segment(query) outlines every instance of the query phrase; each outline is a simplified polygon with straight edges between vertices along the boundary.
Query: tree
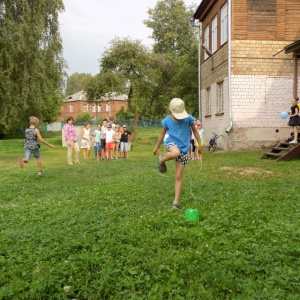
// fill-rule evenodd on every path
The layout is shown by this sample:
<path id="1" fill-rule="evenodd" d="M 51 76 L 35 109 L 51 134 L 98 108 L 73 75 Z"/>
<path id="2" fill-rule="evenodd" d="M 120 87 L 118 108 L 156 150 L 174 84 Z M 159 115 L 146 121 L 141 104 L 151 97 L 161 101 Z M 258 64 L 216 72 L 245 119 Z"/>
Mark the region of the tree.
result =
<path id="1" fill-rule="evenodd" d="M 183 0 L 159 0 L 154 9 L 148 9 L 149 18 L 143 22 L 145 25 L 153 30 L 151 37 L 154 39 L 154 52 L 157 53 L 171 54 L 174 56 L 181 56 L 189 53 L 191 45 L 195 40 L 195 30 L 191 24 L 191 20 L 193 13 L 193 7 L 186 7 Z"/>
<path id="2" fill-rule="evenodd" d="M 157 2 L 155 8 L 148 10 L 149 18 L 143 23 L 154 31 L 151 36 L 154 40 L 154 52 L 165 55 L 164 61 L 168 63 L 164 69 L 163 75 L 166 95 L 169 102 L 172 97 L 179 97 L 184 99 L 188 110 L 192 113 L 197 112 L 198 101 L 196 101 L 198 93 L 197 84 L 197 43 L 196 30 L 192 25 L 191 20 L 195 6 L 186 7 L 183 0 L 162 0 Z M 168 105 L 157 100 L 154 104 L 153 111 L 154 115 L 159 115 L 162 110 L 162 106 Z"/>
<path id="3" fill-rule="evenodd" d="M 65 62 L 62 56 L 62 46 L 59 32 L 58 13 L 64 10 L 64 6 L 62 0 L 41 0 L 37 1 L 27 0 L 2 0 L 0 3 L 0 133 L 4 134 L 16 128 L 23 128 L 28 125 L 28 120 L 29 116 L 33 115 L 44 121 L 53 121 L 59 113 L 62 101 L 62 93 Z"/>
<path id="4" fill-rule="evenodd" d="M 84 90 L 87 83 L 92 76 L 91 74 L 87 73 L 77 73 L 77 72 L 68 77 L 66 87 L 66 93 L 65 91 L 66 96 L 68 96 L 76 93 L 80 91 Z"/>
<path id="5" fill-rule="evenodd" d="M 134 133 L 139 119 L 150 112 L 152 105 L 158 94 L 157 82 L 161 75 L 159 67 L 159 62 L 156 55 L 152 53 L 149 49 L 142 45 L 140 41 L 133 41 L 128 38 L 122 39 L 116 38 L 110 42 L 111 46 L 103 54 L 100 60 L 100 73 L 93 78 L 89 83 L 86 89 L 88 101 L 95 101 L 96 98 L 109 92 L 117 92 L 121 94 L 127 94 L 128 98 L 127 102 L 129 110 L 134 114 L 134 120 L 130 131 Z"/>

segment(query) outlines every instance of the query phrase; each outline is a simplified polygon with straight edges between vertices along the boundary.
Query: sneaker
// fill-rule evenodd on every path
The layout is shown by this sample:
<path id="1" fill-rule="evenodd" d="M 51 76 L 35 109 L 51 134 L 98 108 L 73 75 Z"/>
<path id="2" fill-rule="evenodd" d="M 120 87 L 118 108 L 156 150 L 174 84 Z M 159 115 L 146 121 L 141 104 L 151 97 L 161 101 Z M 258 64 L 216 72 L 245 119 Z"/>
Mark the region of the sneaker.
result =
<path id="1" fill-rule="evenodd" d="M 22 170 L 24 167 L 23 157 L 22 159 L 20 156 L 19 161 L 19 165 Z"/>
<path id="2" fill-rule="evenodd" d="M 42 171 L 39 171 L 38 174 L 38 176 L 43 177 L 44 175 Z"/>
<path id="3" fill-rule="evenodd" d="M 159 155 L 158 158 L 158 168 L 159 172 L 164 173 L 168 172 L 167 171 L 167 167 L 165 163 L 162 163 L 162 165 L 159 161 L 161 157 L 162 159 L 163 155 Z"/>
<path id="4" fill-rule="evenodd" d="M 294 140 L 293 140 L 288 143 L 292 144 L 298 144 L 298 141 Z"/>

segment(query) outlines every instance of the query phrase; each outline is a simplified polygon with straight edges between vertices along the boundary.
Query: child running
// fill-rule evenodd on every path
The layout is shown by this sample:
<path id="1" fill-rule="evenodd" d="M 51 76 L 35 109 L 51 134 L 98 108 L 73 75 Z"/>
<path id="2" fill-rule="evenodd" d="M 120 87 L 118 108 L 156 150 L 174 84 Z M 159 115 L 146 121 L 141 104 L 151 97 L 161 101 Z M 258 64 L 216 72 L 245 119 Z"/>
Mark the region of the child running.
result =
<path id="1" fill-rule="evenodd" d="M 39 119 L 33 116 L 29 117 L 30 123 L 30 127 L 25 130 L 25 140 L 23 148 L 25 149 L 25 153 L 24 158 L 19 158 L 19 165 L 22 170 L 24 167 L 24 163 L 28 163 L 30 158 L 31 154 L 33 154 L 37 161 L 38 169 L 38 176 L 42 177 L 44 175 L 42 171 L 42 167 L 41 156 L 40 156 L 38 140 L 42 143 L 46 145 L 51 148 L 55 147 L 51 144 L 47 143 L 42 137 L 40 133 L 39 129 L 36 128 L 39 122 Z"/>
<path id="2" fill-rule="evenodd" d="M 168 152 L 164 155 L 158 155 L 158 169 L 161 173 L 165 173 L 167 170 L 166 162 L 175 159 L 176 164 L 175 175 L 175 195 L 172 208 L 177 209 L 179 208 L 179 202 L 182 186 L 182 181 L 183 171 L 188 159 L 188 153 L 190 142 L 190 129 L 191 129 L 199 145 L 201 145 L 200 135 L 196 128 L 194 123 L 196 119 L 186 112 L 184 101 L 178 98 L 175 98 L 170 101 L 169 108 L 171 114 L 162 120 L 162 130 L 158 138 L 152 154 L 157 154 L 160 146 L 163 141 L 166 132 L 168 132 L 169 136 L 166 140 L 166 149 Z"/>

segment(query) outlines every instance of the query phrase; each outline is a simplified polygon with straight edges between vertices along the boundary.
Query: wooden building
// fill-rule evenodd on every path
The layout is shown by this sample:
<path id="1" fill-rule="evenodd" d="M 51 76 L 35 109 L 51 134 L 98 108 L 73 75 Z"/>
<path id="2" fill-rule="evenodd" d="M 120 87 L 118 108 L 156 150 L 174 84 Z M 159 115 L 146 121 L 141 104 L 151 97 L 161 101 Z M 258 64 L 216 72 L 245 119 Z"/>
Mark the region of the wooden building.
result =
<path id="1" fill-rule="evenodd" d="M 202 0 L 194 15 L 194 19 L 198 21 L 202 27 L 201 32 L 201 82 L 201 115 L 208 142 L 211 131 L 225 135 L 219 140 L 224 150 L 251 149 L 257 149 L 268 147 L 278 140 L 286 139 L 290 134 L 290 130 L 287 124 L 287 119 L 283 120 L 279 117 L 280 112 L 290 110 L 292 97 L 299 94 L 299 51 L 284 51 L 290 45 L 300 38 L 300 0 Z"/>
<path id="2" fill-rule="evenodd" d="M 61 109 L 61 114 L 58 120 L 63 120 L 72 115 L 75 120 L 80 113 L 87 112 L 94 118 L 99 118 L 103 119 L 105 118 L 112 117 L 116 120 L 116 115 L 123 107 L 126 112 L 127 108 L 127 95 L 121 95 L 116 93 L 112 93 L 98 100 L 93 103 L 87 103 L 84 91 L 81 91 L 72 95 L 71 95 L 66 98 Z"/>

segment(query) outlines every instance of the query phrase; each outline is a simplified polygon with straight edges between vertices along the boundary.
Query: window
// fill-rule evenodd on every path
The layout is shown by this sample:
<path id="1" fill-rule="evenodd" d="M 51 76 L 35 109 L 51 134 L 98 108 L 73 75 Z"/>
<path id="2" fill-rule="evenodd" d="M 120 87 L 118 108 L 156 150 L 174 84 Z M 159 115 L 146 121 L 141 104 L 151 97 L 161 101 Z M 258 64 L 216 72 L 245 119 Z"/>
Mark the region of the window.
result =
<path id="1" fill-rule="evenodd" d="M 218 45 L 218 39 L 217 26 L 218 20 L 216 15 L 215 17 L 212 21 L 212 49 L 211 49 L 213 54 L 217 49 Z"/>
<path id="2" fill-rule="evenodd" d="M 96 111 L 96 106 L 94 105 L 92 105 L 92 112 L 95 113 Z"/>
<path id="3" fill-rule="evenodd" d="M 73 105 L 71 103 L 70 105 L 69 109 L 70 107 L 70 112 L 73 112 Z"/>
<path id="4" fill-rule="evenodd" d="M 88 112 L 88 104 L 83 104 L 83 112 Z"/>
<path id="5" fill-rule="evenodd" d="M 223 112 L 224 108 L 223 107 L 223 82 L 221 82 L 217 84 L 217 113 L 219 113 Z"/>
<path id="6" fill-rule="evenodd" d="M 226 3 L 221 9 L 221 45 L 223 45 L 226 41 L 227 43 L 228 37 L 228 4 Z"/>
<path id="7" fill-rule="evenodd" d="M 110 112 L 110 104 L 108 102 L 106 105 L 106 112 Z"/>
<path id="8" fill-rule="evenodd" d="M 207 88 L 206 91 L 206 115 L 210 115 L 211 113 L 211 92 L 210 88 Z"/>
<path id="9" fill-rule="evenodd" d="M 210 48 L 209 45 L 209 33 L 210 35 L 209 30 L 209 26 L 207 26 L 204 31 L 204 44 L 206 45 L 208 49 Z M 207 53 L 205 51 L 204 55 L 204 59 L 207 59 L 209 57 Z"/>
<path id="10" fill-rule="evenodd" d="M 102 105 L 100 104 L 98 104 L 98 112 L 101 112 L 102 110 Z"/>

